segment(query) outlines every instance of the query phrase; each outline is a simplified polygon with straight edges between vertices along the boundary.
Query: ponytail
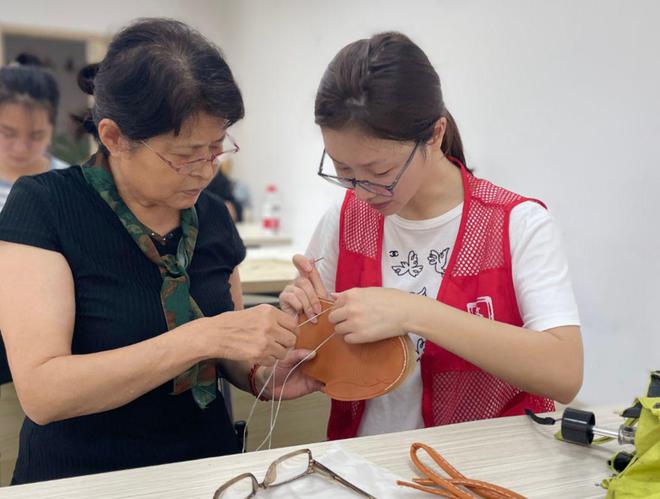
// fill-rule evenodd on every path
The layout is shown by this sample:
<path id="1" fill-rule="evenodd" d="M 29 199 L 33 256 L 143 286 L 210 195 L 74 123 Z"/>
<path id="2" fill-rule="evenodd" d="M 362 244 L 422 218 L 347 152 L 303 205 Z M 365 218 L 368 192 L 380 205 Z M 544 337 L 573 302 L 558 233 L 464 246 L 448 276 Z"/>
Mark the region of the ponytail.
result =
<path id="1" fill-rule="evenodd" d="M 456 123 L 450 112 L 445 108 L 444 116 L 447 120 L 447 124 L 441 147 L 441 149 L 446 156 L 457 159 L 459 161 L 464 165 L 466 164 L 463 148 L 462 140 Z"/>

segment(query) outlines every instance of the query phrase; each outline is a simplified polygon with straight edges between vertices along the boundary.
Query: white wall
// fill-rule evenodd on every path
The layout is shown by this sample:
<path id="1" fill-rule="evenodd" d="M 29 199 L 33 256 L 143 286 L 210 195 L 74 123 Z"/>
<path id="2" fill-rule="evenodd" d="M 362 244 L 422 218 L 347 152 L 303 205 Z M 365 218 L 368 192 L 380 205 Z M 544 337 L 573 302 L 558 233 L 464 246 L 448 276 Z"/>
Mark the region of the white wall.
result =
<path id="1" fill-rule="evenodd" d="M 314 176 L 323 145 L 313 121 L 314 93 L 326 64 L 343 45 L 382 30 L 399 29 L 419 42 L 441 74 L 446 101 L 461 127 L 469 161 L 478 174 L 519 192 L 545 200 L 563 228 L 582 317 L 586 351 L 585 384 L 579 398 L 588 403 L 622 402 L 642 392 L 648 368 L 660 368 L 660 338 L 654 321 L 660 294 L 655 281 L 660 277 L 655 191 L 660 185 L 660 98 L 660 66 L 658 62 L 660 3 L 653 0 L 500 0 L 418 0 L 406 2 L 387 0 L 319 0 L 67 1 L 56 2 L 0 0 L 0 24 L 6 23 L 109 34 L 134 17 L 157 15 L 176 17 L 194 25 L 222 46 L 245 95 L 247 116 L 234 130 L 242 149 L 235 162 L 235 174 L 249 184 L 258 199 L 268 182 L 276 182 L 285 195 L 285 230 L 294 235 L 298 246 L 303 247 L 329 201 L 342 193 Z"/>
<path id="2" fill-rule="evenodd" d="M 204 32 L 211 37 L 216 37 L 219 30 L 221 1 L 217 0 L 114 0 L 110 1 L 94 0 L 62 0 L 58 1 L 42 0 L 17 1 L 13 0 L 0 0 L 0 25 L 5 24 L 50 30 L 82 32 L 110 36 L 117 30 L 134 18 L 159 16 L 176 18 L 192 25 Z"/>
<path id="3" fill-rule="evenodd" d="M 235 130 L 243 149 L 236 161 L 236 173 L 260 195 L 267 183 L 275 180 L 285 193 L 285 227 L 303 248 L 329 200 L 340 194 L 314 175 L 323 145 L 313 122 L 314 93 L 326 64 L 343 45 L 381 30 L 400 29 L 423 46 L 441 74 L 446 101 L 461 127 L 469 161 L 479 174 L 514 190 L 545 200 L 562 225 L 583 322 L 586 355 L 585 382 L 579 400 L 591 403 L 625 402 L 645 389 L 647 369 L 660 367 L 660 337 L 656 325 L 660 300 L 657 282 L 660 275 L 656 190 L 660 187 L 660 97 L 660 66 L 658 62 L 660 3 L 654 1 L 596 0 L 421 1 L 297 0 L 278 1 L 228 0 L 222 9 L 228 21 L 219 38 L 241 85 L 247 105 L 247 117 Z"/>

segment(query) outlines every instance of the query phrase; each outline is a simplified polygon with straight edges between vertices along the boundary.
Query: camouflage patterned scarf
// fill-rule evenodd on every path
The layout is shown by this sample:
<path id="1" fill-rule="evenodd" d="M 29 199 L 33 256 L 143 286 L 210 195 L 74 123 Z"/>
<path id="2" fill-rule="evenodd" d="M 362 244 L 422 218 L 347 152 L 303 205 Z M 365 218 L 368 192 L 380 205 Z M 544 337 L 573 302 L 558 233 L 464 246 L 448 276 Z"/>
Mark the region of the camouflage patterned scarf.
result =
<path id="1" fill-rule="evenodd" d="M 198 221 L 195 207 L 181 211 L 182 236 L 176 254 L 161 256 L 149 234 L 151 231 L 142 224 L 130 210 L 118 194 L 106 157 L 101 153 L 96 153 L 82 168 L 83 175 L 88 184 L 95 189 L 117 216 L 140 249 L 159 268 L 163 281 L 160 293 L 162 306 L 168 329 L 171 330 L 194 319 L 202 317 L 203 314 L 190 294 L 187 269 L 192 259 L 198 232 Z M 205 361 L 197 364 L 175 378 L 173 394 L 177 395 L 191 389 L 194 400 L 203 409 L 216 398 L 216 367 L 214 361 Z"/>

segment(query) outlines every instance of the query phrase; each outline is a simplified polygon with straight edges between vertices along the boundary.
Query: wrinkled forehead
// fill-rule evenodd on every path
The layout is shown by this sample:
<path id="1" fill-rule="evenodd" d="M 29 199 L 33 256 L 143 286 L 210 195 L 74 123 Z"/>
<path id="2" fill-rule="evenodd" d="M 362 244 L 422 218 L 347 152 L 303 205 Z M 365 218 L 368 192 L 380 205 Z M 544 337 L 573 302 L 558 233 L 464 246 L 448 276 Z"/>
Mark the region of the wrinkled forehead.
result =
<path id="1" fill-rule="evenodd" d="M 224 137 L 226 129 L 226 120 L 221 117 L 215 116 L 205 113 L 196 113 L 185 120 L 182 125 L 179 133 L 175 135 L 174 131 L 168 133 L 154 138 L 156 142 L 160 141 L 168 143 L 172 147 L 204 147 L 216 142 Z"/>
<path id="2" fill-rule="evenodd" d="M 217 138 L 223 136 L 226 129 L 226 119 L 205 113 L 197 113 L 192 115 L 183 122 L 182 126 L 177 138 L 183 141 L 189 141 L 212 136 Z"/>

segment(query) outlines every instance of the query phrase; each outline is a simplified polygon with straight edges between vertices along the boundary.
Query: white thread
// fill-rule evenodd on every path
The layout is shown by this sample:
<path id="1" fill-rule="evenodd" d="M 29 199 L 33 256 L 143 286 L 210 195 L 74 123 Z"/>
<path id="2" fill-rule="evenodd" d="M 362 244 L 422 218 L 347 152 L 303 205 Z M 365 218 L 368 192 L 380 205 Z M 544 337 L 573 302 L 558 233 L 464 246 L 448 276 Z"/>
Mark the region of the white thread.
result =
<path id="1" fill-rule="evenodd" d="M 280 394 L 275 412 L 274 411 L 274 397 L 271 395 L 271 404 L 270 425 L 268 433 L 264 439 L 254 451 L 259 451 L 268 439 L 269 441 L 269 449 L 271 448 L 273 431 L 276 423 L 286 383 L 289 377 L 297 367 L 307 360 L 331 339 L 336 333 L 329 336 L 314 349 L 310 352 L 291 369 L 285 377 L 280 390 Z M 242 453 L 246 453 L 248 428 L 257 404 L 272 378 L 273 384 L 273 389 L 272 394 L 275 394 L 275 380 L 274 373 L 279 363 L 278 359 L 274 364 L 270 374 L 255 399 L 248 416 L 244 430 L 244 435 Z M 327 309 L 310 318 L 298 325 L 300 327 L 312 321 L 331 309 Z"/>
<path id="2" fill-rule="evenodd" d="M 273 418 L 274 410 L 274 399 L 275 398 L 271 397 L 270 412 L 270 422 L 269 433 L 270 435 L 268 447 L 269 451 L 272 447 L 272 429 L 275 423 Z M 272 388 L 271 393 L 274 394 L 276 386 L 275 383 L 276 380 L 274 375 L 271 376 L 272 380 Z M 274 373 L 275 369 L 274 367 L 272 371 Z"/>
<path id="3" fill-rule="evenodd" d="M 334 333 L 329 336 L 320 344 L 315 349 L 310 352 L 302 359 L 289 371 L 285 377 L 280 390 L 280 395 L 277 404 L 277 408 L 275 411 L 275 415 L 268 434 L 261 443 L 254 451 L 259 451 L 264 444 L 267 439 L 271 438 L 277 419 L 279 415 L 280 406 L 283 399 L 284 388 L 290 376 L 301 364 L 307 360 L 314 354 L 332 338 L 337 333 Z"/>
<path id="4" fill-rule="evenodd" d="M 255 401 L 252 406 L 244 429 L 244 437 L 243 442 L 242 453 L 246 453 L 247 441 L 248 427 L 251 420 L 258 401 L 267 387 L 270 380 L 276 368 L 279 361 L 276 361 L 274 365 L 273 369 L 270 374 L 257 396 L 256 395 Z"/>

